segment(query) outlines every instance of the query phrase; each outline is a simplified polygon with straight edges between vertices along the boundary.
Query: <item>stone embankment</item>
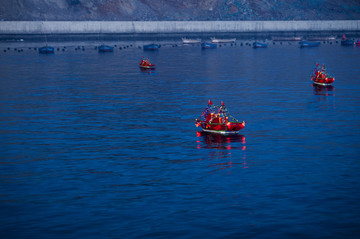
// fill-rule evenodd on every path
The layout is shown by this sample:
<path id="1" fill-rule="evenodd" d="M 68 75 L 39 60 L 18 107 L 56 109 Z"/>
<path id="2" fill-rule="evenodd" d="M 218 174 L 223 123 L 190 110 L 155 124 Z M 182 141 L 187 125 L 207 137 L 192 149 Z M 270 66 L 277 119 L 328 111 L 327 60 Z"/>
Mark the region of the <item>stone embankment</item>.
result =
<path id="1" fill-rule="evenodd" d="M 340 20 L 336 21 L 0 21 L 0 35 L 16 35 L 39 34 L 189 34 L 200 33 L 204 34 L 219 33 L 261 33 L 284 32 L 360 32 L 360 20 Z"/>

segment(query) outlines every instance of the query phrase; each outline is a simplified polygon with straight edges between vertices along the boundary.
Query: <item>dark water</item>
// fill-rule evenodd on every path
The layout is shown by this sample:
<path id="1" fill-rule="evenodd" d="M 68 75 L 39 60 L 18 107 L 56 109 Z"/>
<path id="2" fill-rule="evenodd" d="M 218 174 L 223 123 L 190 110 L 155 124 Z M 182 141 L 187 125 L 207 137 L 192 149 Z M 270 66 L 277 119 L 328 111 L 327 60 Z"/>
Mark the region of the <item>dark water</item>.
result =
<path id="1" fill-rule="evenodd" d="M 226 46 L 213 50 L 202 51 L 199 47 L 164 46 L 157 52 L 144 52 L 135 46 L 108 54 L 100 54 L 90 47 L 83 51 L 68 50 L 51 55 L 40 55 L 34 50 L 0 52 L 0 144 L 1 150 L 0 173 L 0 238 L 358 238 L 360 231 L 360 48 L 347 48 L 336 45 L 322 45 L 318 48 L 300 49 L 295 44 L 271 45 L 266 49 L 255 49 L 238 45 L 234 47 Z M 238 137 L 225 137 L 200 133 L 194 124 L 194 118 L 199 117 L 209 98 L 217 105 L 223 100 L 232 115 L 246 122 L 246 126 Z M 309 77 L 316 62 L 323 63 L 336 78 L 333 88 L 313 87 Z M 158 66 L 154 72 L 141 72 L 137 66 L 141 56 L 148 56 Z"/>

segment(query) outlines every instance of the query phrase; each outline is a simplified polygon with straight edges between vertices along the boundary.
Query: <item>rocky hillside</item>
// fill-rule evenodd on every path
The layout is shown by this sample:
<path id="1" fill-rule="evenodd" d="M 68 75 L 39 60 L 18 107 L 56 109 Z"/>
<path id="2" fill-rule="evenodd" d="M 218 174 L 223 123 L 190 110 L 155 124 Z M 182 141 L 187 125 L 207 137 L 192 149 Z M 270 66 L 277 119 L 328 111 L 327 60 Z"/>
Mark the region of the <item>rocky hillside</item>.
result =
<path id="1" fill-rule="evenodd" d="M 0 20 L 108 20 L 123 20 L 127 21 L 136 20 L 360 20 L 360 0 L 305 0 L 301 1 L 297 0 L 5 0 L 1 1 L 0 16 Z"/>

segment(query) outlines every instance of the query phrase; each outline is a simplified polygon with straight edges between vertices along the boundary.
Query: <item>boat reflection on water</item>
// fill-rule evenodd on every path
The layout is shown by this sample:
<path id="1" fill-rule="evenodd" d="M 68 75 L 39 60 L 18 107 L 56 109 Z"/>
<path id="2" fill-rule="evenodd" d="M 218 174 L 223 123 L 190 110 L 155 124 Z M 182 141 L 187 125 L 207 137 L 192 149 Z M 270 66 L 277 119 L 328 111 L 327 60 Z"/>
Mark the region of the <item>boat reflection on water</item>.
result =
<path id="1" fill-rule="evenodd" d="M 333 96 L 335 95 L 334 92 L 335 87 L 331 85 L 324 86 L 322 85 L 315 84 L 313 83 L 312 85 L 314 89 L 314 94 L 316 95 L 329 96 Z"/>
<path id="2" fill-rule="evenodd" d="M 202 142 L 199 139 L 197 142 L 198 144 L 198 148 L 207 148 L 211 149 L 213 148 L 230 150 L 233 149 L 238 149 L 245 150 L 246 146 L 245 145 L 245 136 L 241 135 L 227 135 L 215 134 L 202 131 L 200 131 L 196 133 L 197 137 L 202 139 L 203 144 L 199 144 Z M 240 143 L 240 147 L 238 143 Z"/>
<path id="3" fill-rule="evenodd" d="M 150 69 L 142 68 L 138 68 L 140 69 L 142 73 L 152 75 L 156 74 L 155 73 L 155 69 Z"/>
<path id="4" fill-rule="evenodd" d="M 245 169 L 249 167 L 248 166 L 246 160 L 246 155 L 245 136 L 241 135 L 227 135 L 215 134 L 202 131 L 196 132 L 197 139 L 197 149 L 214 149 L 217 151 L 209 151 L 209 156 L 208 160 L 214 160 L 214 163 L 210 165 L 211 168 L 215 168 L 215 171 L 220 170 L 227 169 L 231 168 L 236 165 L 241 165 L 241 167 Z M 236 153 L 237 157 L 233 158 L 233 150 L 243 153 L 240 154 Z M 203 158 L 199 159 L 202 160 Z"/>

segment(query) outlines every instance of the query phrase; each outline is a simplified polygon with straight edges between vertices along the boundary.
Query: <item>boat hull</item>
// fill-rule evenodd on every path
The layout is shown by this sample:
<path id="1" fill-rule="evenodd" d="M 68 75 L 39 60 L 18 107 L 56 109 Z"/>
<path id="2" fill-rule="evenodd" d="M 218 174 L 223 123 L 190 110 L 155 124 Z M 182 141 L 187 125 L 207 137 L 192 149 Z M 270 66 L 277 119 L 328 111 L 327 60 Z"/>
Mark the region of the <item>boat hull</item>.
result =
<path id="1" fill-rule="evenodd" d="M 236 40 L 236 38 L 228 39 L 218 39 L 212 38 L 211 41 L 213 43 L 234 43 Z"/>
<path id="2" fill-rule="evenodd" d="M 139 68 L 146 69 L 155 69 L 155 65 L 147 66 L 141 66 L 140 64 Z"/>
<path id="3" fill-rule="evenodd" d="M 302 41 L 304 42 L 300 42 L 300 46 L 301 48 L 310 47 L 316 47 L 320 45 L 320 42 L 310 42 Z"/>
<path id="4" fill-rule="evenodd" d="M 331 83 L 324 83 L 313 81 L 313 83 L 318 85 L 325 86 L 329 86 L 333 84 Z"/>
<path id="5" fill-rule="evenodd" d="M 213 49 L 217 48 L 217 45 L 216 44 L 208 43 L 202 43 L 201 45 L 202 49 Z"/>
<path id="6" fill-rule="evenodd" d="M 154 51 L 159 49 L 160 47 L 160 45 L 156 44 L 147 44 L 149 45 L 144 45 L 143 48 L 143 50 L 150 51 Z"/>
<path id="7" fill-rule="evenodd" d="M 217 123 L 205 123 L 207 122 L 197 120 L 196 123 L 196 127 L 200 126 L 204 132 L 226 135 L 234 134 L 238 134 L 240 130 L 244 128 L 245 126 L 245 121 L 241 122 L 237 122 Z"/>
<path id="8" fill-rule="evenodd" d="M 347 40 L 342 40 L 341 43 L 342 46 L 353 46 L 354 45 L 354 41 L 350 39 L 345 39 Z"/>
<path id="9" fill-rule="evenodd" d="M 266 43 L 254 42 L 253 44 L 253 48 L 267 48 L 267 44 Z"/>
<path id="10" fill-rule="evenodd" d="M 226 131 L 216 130 L 202 129 L 204 132 L 216 134 L 225 135 L 234 135 L 239 134 L 240 130 L 238 131 Z"/>
<path id="11" fill-rule="evenodd" d="M 110 46 L 104 45 L 102 45 L 98 47 L 98 51 L 101 53 L 106 52 L 113 52 L 114 48 Z"/>
<path id="12" fill-rule="evenodd" d="M 54 48 L 49 46 L 47 46 L 39 48 L 39 53 L 42 54 L 54 54 Z"/>
<path id="13" fill-rule="evenodd" d="M 272 40 L 275 41 L 301 41 L 302 39 L 302 37 L 272 37 Z"/>
<path id="14" fill-rule="evenodd" d="M 335 78 L 327 78 L 323 79 L 323 78 L 321 79 L 313 77 L 310 79 L 312 80 L 314 84 L 325 86 L 330 86 L 333 82 L 334 84 Z"/>
<path id="15" fill-rule="evenodd" d="M 188 39 L 182 38 L 183 45 L 184 44 L 197 44 L 201 42 L 201 39 Z"/>

